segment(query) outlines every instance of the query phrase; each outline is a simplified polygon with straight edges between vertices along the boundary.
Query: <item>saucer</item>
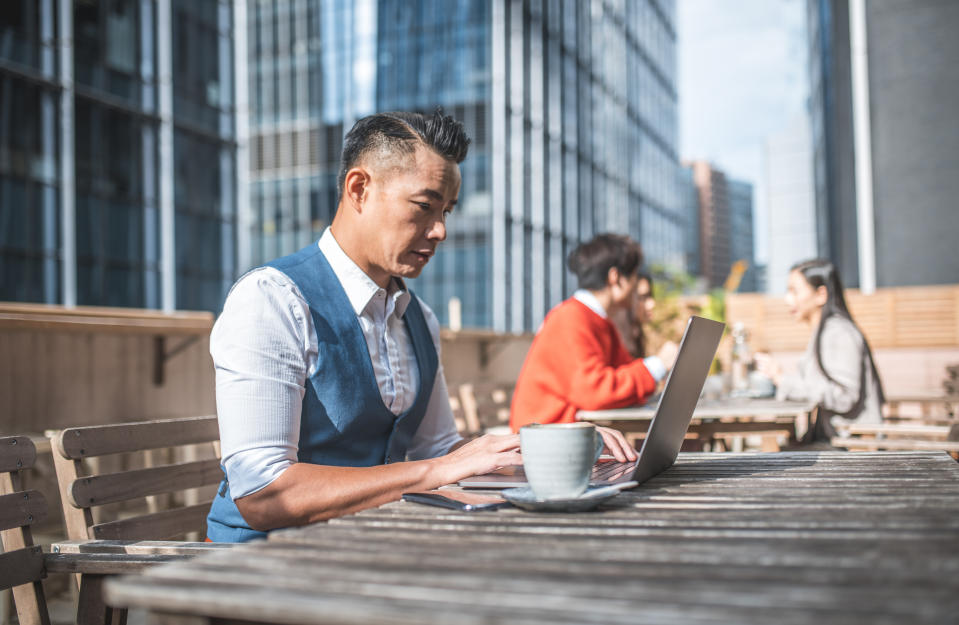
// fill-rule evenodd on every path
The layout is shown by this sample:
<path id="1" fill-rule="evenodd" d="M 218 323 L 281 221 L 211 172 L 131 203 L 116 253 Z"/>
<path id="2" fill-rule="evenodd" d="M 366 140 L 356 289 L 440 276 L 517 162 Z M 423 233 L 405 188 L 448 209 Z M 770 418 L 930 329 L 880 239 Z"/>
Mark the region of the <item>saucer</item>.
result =
<path id="1" fill-rule="evenodd" d="M 606 486 L 589 488 L 578 497 L 572 498 L 538 499 L 529 486 L 507 489 L 502 491 L 502 496 L 514 505 L 525 510 L 534 511 L 576 512 L 592 510 L 601 503 L 617 495 L 621 490 L 631 488 L 639 484 L 633 481 Z"/>

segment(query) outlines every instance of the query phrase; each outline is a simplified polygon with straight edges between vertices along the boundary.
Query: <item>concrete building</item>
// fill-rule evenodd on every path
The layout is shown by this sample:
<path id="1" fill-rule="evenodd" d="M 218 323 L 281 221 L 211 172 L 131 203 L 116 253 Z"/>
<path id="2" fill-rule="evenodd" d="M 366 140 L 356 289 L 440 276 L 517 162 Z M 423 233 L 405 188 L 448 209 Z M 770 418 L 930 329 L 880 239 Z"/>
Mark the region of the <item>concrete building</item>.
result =
<path id="1" fill-rule="evenodd" d="M 675 6 L 673 0 L 586 3 L 575 0 L 307 0 L 249 0 L 251 205 L 240 232 L 241 268 L 293 251 L 315 239 L 330 221 L 336 204 L 335 167 L 343 134 L 359 116 L 379 110 L 432 110 L 439 105 L 464 123 L 473 141 L 462 171 L 460 206 L 448 222 L 448 238 L 413 287 L 447 324 L 447 304 L 454 296 L 462 302 L 462 326 L 517 332 L 535 330 L 548 310 L 571 293 L 576 285 L 564 262 L 571 248 L 602 231 L 626 232 L 644 244 L 648 262 L 685 269 L 686 217 L 678 181 Z"/>
<path id="2" fill-rule="evenodd" d="M 226 0 L 197 3 L 189 0 L 10 0 L 0 3 L 0 300 L 90 305 L 217 310 L 237 271 L 234 243 L 237 208 L 236 128 L 234 93 L 234 3 Z"/>
<path id="3" fill-rule="evenodd" d="M 692 161 L 686 165 L 695 187 L 698 205 L 699 257 L 699 272 L 709 288 L 723 287 L 735 261 L 744 260 L 749 267 L 740 282 L 739 291 L 755 291 L 758 284 L 758 276 L 755 263 L 753 215 L 753 185 L 748 182 L 732 179 L 706 161 Z"/>
<path id="4" fill-rule="evenodd" d="M 837 263 L 846 285 L 871 287 L 955 283 L 959 274 L 959 255 L 954 251 L 959 235 L 959 214 L 955 198 L 959 196 L 959 129 L 955 117 L 959 102 L 959 3 L 921 0 L 906 3 L 899 0 L 808 0 L 810 101 L 816 198 L 818 252 Z"/>
<path id="5" fill-rule="evenodd" d="M 768 213 L 769 239 L 765 291 L 771 295 L 781 295 L 785 293 L 789 268 L 797 262 L 817 256 L 817 248 L 815 210 L 815 190 L 812 167 L 813 161 L 810 124 L 808 116 L 803 112 L 795 116 L 782 131 L 768 138 L 764 146 L 764 155 Z"/>
<path id="6" fill-rule="evenodd" d="M 730 219 L 727 182 L 725 174 L 713 168 L 707 161 L 697 161 L 689 164 L 698 198 L 699 214 L 700 273 L 710 288 L 721 286 L 725 280 L 732 263 L 732 251 L 730 247 Z"/>

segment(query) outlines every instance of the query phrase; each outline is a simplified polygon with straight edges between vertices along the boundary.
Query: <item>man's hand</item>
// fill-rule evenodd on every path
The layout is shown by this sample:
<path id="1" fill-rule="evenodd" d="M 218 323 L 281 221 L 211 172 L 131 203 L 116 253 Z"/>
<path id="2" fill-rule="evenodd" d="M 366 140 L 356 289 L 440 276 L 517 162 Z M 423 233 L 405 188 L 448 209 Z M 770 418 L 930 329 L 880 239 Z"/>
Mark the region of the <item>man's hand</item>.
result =
<path id="1" fill-rule="evenodd" d="M 453 483 L 466 477 L 488 473 L 503 467 L 523 464 L 519 449 L 519 434 L 498 435 L 488 434 L 475 439 L 455 448 L 449 454 L 433 460 L 438 465 L 437 470 L 443 484 Z"/>
<path id="2" fill-rule="evenodd" d="M 610 428 L 597 426 L 596 429 L 602 437 L 605 445 L 605 451 L 611 455 L 619 462 L 631 462 L 636 460 L 637 454 L 635 450 L 626 440 L 624 436 L 620 431 Z"/>

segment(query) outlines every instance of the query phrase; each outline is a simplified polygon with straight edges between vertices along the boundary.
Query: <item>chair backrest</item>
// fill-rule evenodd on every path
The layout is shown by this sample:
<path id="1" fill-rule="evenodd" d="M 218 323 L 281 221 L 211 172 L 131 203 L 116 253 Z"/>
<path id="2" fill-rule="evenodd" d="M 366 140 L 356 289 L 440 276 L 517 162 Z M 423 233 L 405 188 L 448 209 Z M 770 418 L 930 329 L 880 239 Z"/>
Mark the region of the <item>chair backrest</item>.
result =
<path id="1" fill-rule="evenodd" d="M 465 422 L 469 433 L 481 433 L 493 428 L 508 427 L 510 406 L 513 392 L 513 386 L 507 384 L 483 382 L 480 383 L 469 383 L 460 385 L 459 392 Z"/>
<path id="2" fill-rule="evenodd" d="M 52 446 L 68 537 L 72 540 L 93 539 L 130 540 L 162 540 L 187 536 L 192 539 L 205 536 L 206 518 L 214 492 L 205 493 L 202 502 L 195 489 L 217 485 L 223 476 L 219 463 L 219 433 L 215 416 L 206 416 L 97 426 L 68 428 L 55 435 Z M 103 518 L 103 506 L 122 503 L 134 510 L 124 510 L 123 518 L 108 520 Z M 114 454 L 126 454 L 111 459 L 124 458 L 123 470 L 108 472 L 99 470 L 105 464 L 97 461 Z M 205 454 L 197 454 L 197 444 L 207 448 Z M 207 455 L 205 459 L 196 459 L 198 455 Z M 161 506 L 159 498 L 167 499 Z"/>
<path id="3" fill-rule="evenodd" d="M 20 625 L 49 625 L 49 618 L 41 581 L 45 576 L 43 554 L 40 547 L 33 544 L 30 526 L 46 519 L 47 504 L 42 494 L 34 490 L 23 491 L 20 471 L 33 467 L 36 457 L 36 450 L 32 441 L 26 436 L 0 437 L 0 531 L 4 551 L 0 556 L 0 590 L 12 588 Z"/>

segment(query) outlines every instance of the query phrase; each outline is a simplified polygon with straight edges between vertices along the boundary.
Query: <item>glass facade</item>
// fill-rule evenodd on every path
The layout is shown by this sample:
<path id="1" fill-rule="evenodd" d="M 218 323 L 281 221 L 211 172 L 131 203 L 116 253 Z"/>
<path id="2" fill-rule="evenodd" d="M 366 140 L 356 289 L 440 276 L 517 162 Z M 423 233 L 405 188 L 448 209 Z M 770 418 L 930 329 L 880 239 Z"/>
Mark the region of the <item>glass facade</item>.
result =
<path id="1" fill-rule="evenodd" d="M 235 274 L 235 117 L 233 108 L 232 5 L 229 1 L 145 0 L 13 0 L 0 6 L 0 268 L 0 299 L 71 304 L 217 310 Z M 173 197 L 176 259 L 164 269 L 161 216 L 165 192 Z M 175 158 L 165 162 L 161 153 L 161 134 L 172 133 Z M 174 272 L 175 296 L 165 298 L 161 286 L 164 271 Z M 165 89 L 172 90 L 173 115 L 165 116 L 161 101 Z M 163 51 L 170 52 L 170 79 L 165 84 L 161 72 Z"/>
<path id="2" fill-rule="evenodd" d="M 219 310 L 236 275 L 236 177 L 233 34 L 233 10 L 231 0 L 173 0 L 172 42 L 173 90 L 173 143 L 176 262 L 176 300 L 179 308 Z"/>
<path id="3" fill-rule="evenodd" d="M 743 260 L 748 264 L 747 271 L 743 276 L 738 289 L 741 292 L 755 292 L 758 288 L 758 270 L 756 266 L 754 250 L 753 223 L 753 185 L 747 182 L 727 178 L 730 221 L 730 239 L 731 256 L 734 261 Z"/>
<path id="4" fill-rule="evenodd" d="M 499 331 L 534 331 L 549 309 L 571 293 L 576 283 L 565 267 L 566 256 L 579 243 L 602 231 L 626 232 L 644 245 L 647 261 L 685 269 L 683 234 L 686 222 L 676 154 L 677 137 L 675 8 L 673 2 L 593 2 L 530 0 L 492 3 L 492 198 L 492 326 Z"/>
<path id="5" fill-rule="evenodd" d="M 58 244 L 60 216 L 58 163 L 57 158 L 58 78 L 54 14 L 41 9 L 50 4 L 29 0 L 14 0 L 0 3 L 0 300 L 56 303 L 60 289 L 60 269 Z"/>
<path id="6" fill-rule="evenodd" d="M 308 1 L 304 0 L 248 0 L 248 52 L 250 115 L 250 204 L 249 227 L 239 234 L 248 240 L 239 246 L 250 254 L 240 258 L 241 269 L 250 268 L 314 242 L 331 221 L 336 208 L 336 175 L 343 135 L 357 118 L 375 111 L 376 3 L 369 0 Z"/>
<path id="7" fill-rule="evenodd" d="M 645 245 L 648 262 L 685 269 L 687 208 L 676 155 L 677 135 L 675 6 L 673 1 L 483 0 L 248 0 L 251 131 L 251 199 L 248 258 L 240 258 L 242 269 L 305 246 L 329 224 L 336 207 L 335 175 L 343 134 L 358 117 L 379 110 L 431 111 L 439 105 L 463 123 L 473 140 L 468 157 L 461 167 L 463 183 L 458 207 L 448 223 L 448 239 L 412 286 L 446 324 L 449 298 L 462 301 L 462 326 L 511 331 L 534 331 L 550 308 L 569 295 L 576 286 L 564 263 L 574 245 L 602 231 L 627 232 Z"/>
<path id="8" fill-rule="evenodd" d="M 813 169 L 818 256 L 832 260 L 837 266 L 847 287 L 858 286 L 858 228 L 856 211 L 855 160 L 853 136 L 851 76 L 849 37 L 849 3 L 838 0 L 807 0 L 809 101 L 813 154 Z"/>

